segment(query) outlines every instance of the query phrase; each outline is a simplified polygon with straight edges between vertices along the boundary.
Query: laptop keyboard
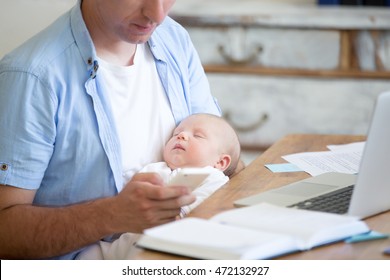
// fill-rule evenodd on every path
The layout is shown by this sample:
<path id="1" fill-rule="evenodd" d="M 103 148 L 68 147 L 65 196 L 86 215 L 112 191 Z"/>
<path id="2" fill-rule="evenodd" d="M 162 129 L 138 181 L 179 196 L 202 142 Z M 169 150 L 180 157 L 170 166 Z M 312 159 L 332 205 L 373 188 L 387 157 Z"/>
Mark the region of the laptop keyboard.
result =
<path id="1" fill-rule="evenodd" d="M 351 198 L 354 185 L 353 185 L 322 195 L 288 206 L 288 207 L 295 208 L 311 210 L 325 212 L 340 214 L 345 214 L 348 210 Z"/>

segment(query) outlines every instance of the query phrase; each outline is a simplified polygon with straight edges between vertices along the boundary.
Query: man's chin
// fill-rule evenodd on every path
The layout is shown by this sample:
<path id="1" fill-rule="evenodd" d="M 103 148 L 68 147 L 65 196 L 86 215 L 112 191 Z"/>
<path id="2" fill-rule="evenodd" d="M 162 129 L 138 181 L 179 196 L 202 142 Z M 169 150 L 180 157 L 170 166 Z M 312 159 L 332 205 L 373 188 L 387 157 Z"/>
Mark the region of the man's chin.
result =
<path id="1" fill-rule="evenodd" d="M 147 42 L 150 38 L 155 29 L 153 29 L 153 31 L 145 33 L 135 34 L 134 33 L 127 38 L 127 42 L 128 42 L 132 44 L 143 44 Z"/>

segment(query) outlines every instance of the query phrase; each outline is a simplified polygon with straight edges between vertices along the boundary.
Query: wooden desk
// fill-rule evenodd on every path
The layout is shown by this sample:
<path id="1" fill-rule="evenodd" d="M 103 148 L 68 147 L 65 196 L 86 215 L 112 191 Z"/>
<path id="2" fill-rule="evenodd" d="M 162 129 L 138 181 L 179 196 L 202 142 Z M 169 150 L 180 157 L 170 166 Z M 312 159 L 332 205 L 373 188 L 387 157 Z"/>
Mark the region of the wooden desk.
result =
<path id="1" fill-rule="evenodd" d="M 316 151 L 327 150 L 326 145 L 333 144 L 342 144 L 365 140 L 365 136 L 327 135 L 288 135 L 276 143 L 255 160 L 241 172 L 231 179 L 224 187 L 219 190 L 192 212 L 190 216 L 199 217 L 208 219 L 219 212 L 234 208 L 233 202 L 238 199 L 244 197 L 287 184 L 311 176 L 304 172 L 282 173 L 273 173 L 263 166 L 266 164 L 286 162 L 280 156 L 298 152 Z M 342 242 L 318 248 L 308 251 L 285 256 L 279 259 L 385 259 L 390 260 L 390 256 L 382 255 L 382 250 L 386 247 L 390 247 L 390 239 L 383 239 L 367 242 L 348 244 Z M 377 215 L 366 220 L 371 229 L 390 233 L 390 211 L 385 213 Z M 177 256 L 149 251 L 140 249 L 135 256 L 136 259 L 184 259 Z"/>

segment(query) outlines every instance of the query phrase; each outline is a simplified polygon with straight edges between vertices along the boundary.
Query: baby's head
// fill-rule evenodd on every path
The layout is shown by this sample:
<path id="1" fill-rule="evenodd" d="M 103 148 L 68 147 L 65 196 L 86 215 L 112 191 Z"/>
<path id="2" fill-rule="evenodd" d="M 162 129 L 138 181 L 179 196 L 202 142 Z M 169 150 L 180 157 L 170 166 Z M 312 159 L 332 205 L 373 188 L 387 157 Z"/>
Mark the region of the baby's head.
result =
<path id="1" fill-rule="evenodd" d="M 211 114 L 194 114 L 183 120 L 175 129 L 172 136 L 168 141 L 164 150 L 164 159 L 168 166 L 172 169 L 187 167 L 199 167 L 212 166 L 222 171 L 228 176 L 232 175 L 236 169 L 240 154 L 240 144 L 236 133 L 232 127 L 222 118 Z"/>

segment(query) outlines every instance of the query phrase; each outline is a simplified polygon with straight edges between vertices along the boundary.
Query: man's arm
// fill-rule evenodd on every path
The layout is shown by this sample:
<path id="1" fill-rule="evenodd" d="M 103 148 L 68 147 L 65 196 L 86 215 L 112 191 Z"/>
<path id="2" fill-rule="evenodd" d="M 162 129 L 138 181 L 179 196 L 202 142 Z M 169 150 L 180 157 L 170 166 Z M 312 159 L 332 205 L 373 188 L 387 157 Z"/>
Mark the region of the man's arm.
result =
<path id="1" fill-rule="evenodd" d="M 181 206 L 194 202 L 194 198 L 185 187 L 162 188 L 157 182 L 156 175 L 144 174 L 134 178 L 117 196 L 64 207 L 42 207 L 31 205 L 36 192 L 8 186 L 0 185 L 0 259 L 30 259 L 48 258 L 65 254 L 86 246 L 114 233 L 131 232 L 141 232 L 143 229 L 174 220 L 179 213 Z"/>
<path id="2" fill-rule="evenodd" d="M 87 245 L 87 244 L 95 242 L 109 233 L 104 228 L 104 224 L 98 225 L 99 219 L 104 220 L 107 213 L 101 210 L 105 202 L 104 200 L 90 203 L 58 208 L 41 207 L 33 206 L 32 201 L 34 195 L 33 191 L 25 190 L 1 185 L 0 188 L 0 210 L 0 237 L 0 258 L 6 259 L 47 258 L 67 253 Z"/>

